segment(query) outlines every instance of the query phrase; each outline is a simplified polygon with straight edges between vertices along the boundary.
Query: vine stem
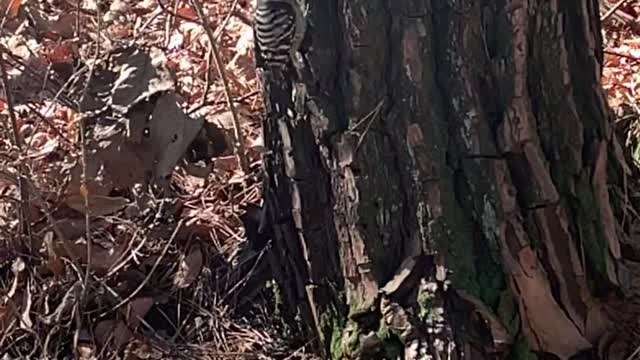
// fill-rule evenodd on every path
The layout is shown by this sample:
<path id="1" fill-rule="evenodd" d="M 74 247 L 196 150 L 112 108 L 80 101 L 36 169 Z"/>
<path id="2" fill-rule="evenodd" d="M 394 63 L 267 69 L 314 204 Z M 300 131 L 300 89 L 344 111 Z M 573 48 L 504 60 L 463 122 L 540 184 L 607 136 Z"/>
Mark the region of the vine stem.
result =
<path id="1" fill-rule="evenodd" d="M 229 108 L 232 115 L 234 128 L 234 149 L 238 157 L 241 168 L 245 175 L 249 173 L 249 166 L 245 150 L 243 138 L 241 131 L 238 115 L 232 98 L 228 80 L 224 73 L 221 58 L 215 37 L 206 18 L 200 1 L 196 0 L 191 0 L 191 1 L 202 24 L 210 44 L 218 74 L 223 84 L 224 91 Z"/>

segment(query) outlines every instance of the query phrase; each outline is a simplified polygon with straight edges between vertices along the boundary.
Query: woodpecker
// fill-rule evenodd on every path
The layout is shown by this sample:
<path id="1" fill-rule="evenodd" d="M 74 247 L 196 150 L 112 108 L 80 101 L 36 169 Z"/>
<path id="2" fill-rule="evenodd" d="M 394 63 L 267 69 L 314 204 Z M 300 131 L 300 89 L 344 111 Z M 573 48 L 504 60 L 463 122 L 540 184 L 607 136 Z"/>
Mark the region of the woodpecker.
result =
<path id="1" fill-rule="evenodd" d="M 257 66 L 266 69 L 284 69 L 291 64 L 297 66 L 297 53 L 304 38 L 306 27 L 305 13 L 302 9 L 300 4 L 295 0 L 257 0 L 254 31 L 255 37 Z"/>

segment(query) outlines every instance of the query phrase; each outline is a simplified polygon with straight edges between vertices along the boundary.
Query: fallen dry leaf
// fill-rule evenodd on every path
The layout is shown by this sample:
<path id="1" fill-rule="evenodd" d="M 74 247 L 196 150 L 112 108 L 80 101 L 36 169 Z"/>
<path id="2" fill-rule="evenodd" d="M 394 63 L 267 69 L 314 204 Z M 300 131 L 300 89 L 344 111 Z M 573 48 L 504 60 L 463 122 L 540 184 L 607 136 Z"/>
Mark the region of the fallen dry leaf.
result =
<path id="1" fill-rule="evenodd" d="M 219 157 L 214 160 L 214 168 L 220 170 L 231 172 L 237 169 L 238 169 L 238 160 L 236 156 L 226 156 L 222 157 Z"/>
<path id="2" fill-rule="evenodd" d="M 194 245 L 187 256 L 183 257 L 179 264 L 179 267 L 174 278 L 174 285 L 178 288 L 185 288 L 191 285 L 195 281 L 201 270 L 203 262 L 203 256 L 199 245 Z"/>
<path id="3" fill-rule="evenodd" d="M 29 282 L 27 282 L 26 291 L 24 292 L 24 296 L 23 300 L 22 305 L 23 310 L 21 316 L 20 327 L 21 329 L 30 330 L 33 328 L 33 322 L 31 318 L 31 309 L 33 304 L 32 293 L 32 288 Z"/>
<path id="4" fill-rule="evenodd" d="M 127 312 L 126 316 L 127 320 L 128 328 L 133 331 L 137 328 L 141 321 L 154 304 L 154 299 L 150 297 L 138 297 L 130 301 L 127 307 Z"/>
<path id="5" fill-rule="evenodd" d="M 128 341 L 133 336 L 133 332 L 129 330 L 126 324 L 122 321 L 118 321 L 110 319 L 108 320 L 103 320 L 97 324 L 94 330 L 96 341 L 101 347 L 103 347 L 112 342 L 117 350 Z"/>
<path id="6" fill-rule="evenodd" d="M 56 277 L 60 277 L 64 275 L 65 267 L 63 262 L 56 252 L 53 240 L 54 239 L 54 235 L 52 231 L 48 231 L 44 237 L 44 243 L 46 248 L 47 254 L 47 260 L 46 265 Z"/>
<path id="7" fill-rule="evenodd" d="M 139 297 L 134 299 L 127 305 L 125 314 L 126 322 L 113 320 L 104 320 L 97 324 L 95 331 L 96 340 L 101 346 L 105 346 L 112 339 L 115 348 L 120 349 L 132 339 L 135 331 L 146 314 L 154 304 L 154 299 L 150 297 Z"/>
<path id="8" fill-rule="evenodd" d="M 94 243 L 91 250 L 91 268 L 98 274 L 106 274 L 118 261 L 127 248 L 127 241 L 121 243 L 117 243 L 112 247 L 108 249 Z M 55 253 L 60 257 L 70 257 L 63 245 L 62 241 L 67 241 L 67 248 L 71 250 L 73 255 L 83 263 L 86 264 L 88 258 L 86 241 L 70 241 L 70 239 L 62 240 L 56 238 L 54 245 Z"/>
<path id="9" fill-rule="evenodd" d="M 56 151 L 59 147 L 59 142 L 57 138 L 49 138 L 44 140 L 43 144 L 39 144 L 34 148 L 30 148 L 27 157 L 33 159 L 41 159 L 47 156 Z"/>
<path id="10" fill-rule="evenodd" d="M 124 208 L 129 204 L 129 200 L 123 197 L 115 197 L 96 195 L 89 195 L 89 213 L 93 216 L 105 216 L 116 212 Z M 86 211 L 83 195 L 86 196 L 87 192 L 86 187 L 81 185 L 79 195 L 69 195 L 66 200 L 66 204 L 71 208 L 85 215 Z"/>
<path id="11" fill-rule="evenodd" d="M 93 344 L 84 342 L 80 342 L 76 348 L 76 352 L 78 356 L 77 360 L 95 360 L 96 358 L 96 348 Z"/>
<path id="12" fill-rule="evenodd" d="M 16 310 L 12 301 L 10 301 L 5 304 L 0 304 L 0 334 L 6 334 L 7 332 L 15 322 L 14 314 Z"/>
<path id="13" fill-rule="evenodd" d="M 3 16 L 6 14 L 6 17 L 10 19 L 13 18 L 17 17 L 23 2 L 22 0 L 0 0 L 0 10 Z"/>
<path id="14" fill-rule="evenodd" d="M 11 298 L 18 292 L 19 286 L 21 279 L 21 273 L 26 269 L 26 265 L 22 258 L 18 257 L 12 262 L 11 270 L 14 276 L 12 284 L 7 294 L 7 298 Z"/>
<path id="15" fill-rule="evenodd" d="M 115 325 L 115 321 L 110 319 L 108 320 L 104 320 L 97 323 L 94 329 L 94 333 L 95 339 L 98 345 L 102 347 L 106 345 L 110 340 L 112 336 L 112 332 Z"/>
<path id="16" fill-rule="evenodd" d="M 189 20 L 195 20 L 197 19 L 197 15 L 195 11 L 192 7 L 185 5 L 181 5 L 178 9 L 177 14 L 181 17 L 185 18 Z"/>
<path id="17" fill-rule="evenodd" d="M 60 44 L 58 44 L 49 47 L 44 50 L 44 55 L 46 59 L 50 62 L 54 64 L 59 63 L 72 63 L 75 50 L 75 45 L 71 42 L 67 41 Z M 60 20 L 65 21 L 65 25 L 69 26 L 69 20 L 72 20 L 74 18 L 62 17 Z M 73 28 L 70 27 L 71 33 L 73 32 Z"/>
<path id="18" fill-rule="evenodd" d="M 50 314 L 42 318 L 42 322 L 49 325 L 54 324 L 60 323 L 66 316 L 70 314 L 72 309 L 77 303 L 81 294 L 82 288 L 82 284 L 80 281 L 76 281 L 67 291 L 62 299 L 54 311 Z"/>
<path id="19" fill-rule="evenodd" d="M 166 355 L 161 351 L 149 343 L 148 339 L 142 336 L 137 336 L 133 340 L 129 342 L 125 350 L 125 360 L 159 360 L 165 358 Z"/>
<path id="20" fill-rule="evenodd" d="M 213 170 L 213 164 L 211 163 L 200 166 L 197 164 L 190 163 L 186 161 L 182 161 L 182 165 L 186 173 L 192 176 L 203 179 L 207 179 Z"/>
<path id="21" fill-rule="evenodd" d="M 59 36 L 64 39 L 69 39 L 73 37 L 74 31 L 74 22 L 76 14 L 70 13 L 66 13 L 60 15 L 57 20 L 54 20 L 49 23 L 47 29 L 51 34 L 55 34 Z"/>

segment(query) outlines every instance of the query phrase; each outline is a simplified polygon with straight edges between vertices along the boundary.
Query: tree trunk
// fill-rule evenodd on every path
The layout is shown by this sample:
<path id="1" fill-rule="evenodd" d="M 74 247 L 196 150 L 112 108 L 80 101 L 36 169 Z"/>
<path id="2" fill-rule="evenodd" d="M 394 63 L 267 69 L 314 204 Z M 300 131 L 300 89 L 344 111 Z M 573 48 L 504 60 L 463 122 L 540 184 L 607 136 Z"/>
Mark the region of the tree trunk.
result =
<path id="1" fill-rule="evenodd" d="M 327 359 L 424 358 L 426 352 L 437 358 L 470 359 L 602 358 L 621 359 L 635 346 L 631 330 L 637 318 L 632 316 L 639 255 L 632 239 L 634 203 L 626 182 L 635 174 L 613 132 L 610 112 L 600 85 L 602 54 L 597 0 L 457 0 L 309 0 L 308 33 L 301 52 L 306 64 L 300 75 L 281 78 L 265 71 L 263 78 L 267 116 L 263 129 L 269 153 L 265 158 L 265 201 L 273 228 L 272 269 L 286 296 L 291 323 L 300 314 L 307 334 L 318 334 L 320 347 Z"/>

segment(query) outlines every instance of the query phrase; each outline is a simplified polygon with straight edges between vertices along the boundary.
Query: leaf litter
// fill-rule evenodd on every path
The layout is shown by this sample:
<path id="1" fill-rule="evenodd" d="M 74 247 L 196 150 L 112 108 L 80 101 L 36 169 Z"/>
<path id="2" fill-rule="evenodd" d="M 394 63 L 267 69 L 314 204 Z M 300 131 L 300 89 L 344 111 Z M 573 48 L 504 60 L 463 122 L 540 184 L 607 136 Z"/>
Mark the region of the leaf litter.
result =
<path id="1" fill-rule="evenodd" d="M 142 359 L 284 358 L 294 353 L 305 359 L 304 339 L 287 338 L 290 329 L 278 318 L 273 291 L 264 285 L 270 278 L 264 254 L 248 245 L 240 219 L 247 205 L 260 202 L 260 167 L 263 144 L 260 127 L 262 105 L 253 62 L 251 20 L 253 2 L 244 0 L 207 0 L 202 4 L 209 27 L 205 30 L 191 1 L 138 1 L 116 0 L 104 3 L 93 0 L 35 2 L 0 0 L 0 52 L 3 78 L 0 102 L 0 241 L 0 358 Z M 216 39 L 243 140 L 250 171 L 243 172 L 233 148 L 235 131 L 223 84 L 211 57 L 207 30 Z"/>

